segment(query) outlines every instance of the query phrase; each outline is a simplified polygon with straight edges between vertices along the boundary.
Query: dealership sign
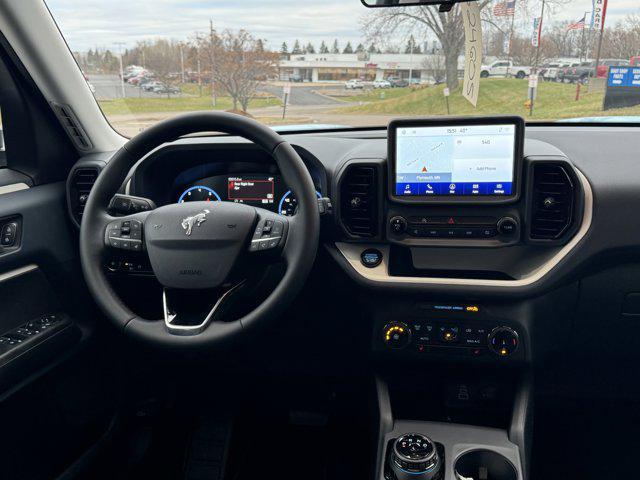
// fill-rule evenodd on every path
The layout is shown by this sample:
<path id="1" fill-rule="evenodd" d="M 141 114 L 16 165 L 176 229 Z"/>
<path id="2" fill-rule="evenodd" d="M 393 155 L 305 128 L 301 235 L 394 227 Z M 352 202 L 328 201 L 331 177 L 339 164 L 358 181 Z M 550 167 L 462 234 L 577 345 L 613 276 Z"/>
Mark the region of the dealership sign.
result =
<path id="1" fill-rule="evenodd" d="M 604 103 L 604 110 L 619 108 L 623 108 L 640 105 L 640 67 L 618 66 L 620 67 L 610 67 L 608 75 Z"/>
<path id="2" fill-rule="evenodd" d="M 534 48 L 536 48 L 540 45 L 542 25 L 542 17 L 535 17 L 533 23 L 533 27 L 531 43 Z"/>
<path id="3" fill-rule="evenodd" d="M 592 0 L 593 4 L 592 13 L 592 29 L 598 31 L 603 31 L 604 27 L 607 9 L 608 4 L 608 0 Z"/>

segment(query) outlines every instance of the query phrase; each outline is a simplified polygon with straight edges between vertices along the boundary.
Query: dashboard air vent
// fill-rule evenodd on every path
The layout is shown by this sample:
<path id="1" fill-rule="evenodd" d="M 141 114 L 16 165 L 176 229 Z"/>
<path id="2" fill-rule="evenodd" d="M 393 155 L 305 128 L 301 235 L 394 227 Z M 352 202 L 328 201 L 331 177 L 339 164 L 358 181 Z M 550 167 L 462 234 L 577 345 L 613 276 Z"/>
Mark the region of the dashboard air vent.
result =
<path id="1" fill-rule="evenodd" d="M 77 223 L 80 224 L 88 196 L 99 174 L 99 168 L 82 167 L 77 169 L 73 172 L 70 184 L 69 198 L 71 211 Z"/>
<path id="2" fill-rule="evenodd" d="M 530 230 L 530 237 L 534 239 L 549 240 L 558 239 L 571 226 L 574 209 L 575 187 L 571 178 L 564 166 L 556 164 L 543 163 L 533 166 L 533 191 Z"/>
<path id="3" fill-rule="evenodd" d="M 86 151 L 91 149 L 92 145 L 89 139 L 72 110 L 69 106 L 63 105 L 53 104 L 54 110 L 67 133 L 75 145 L 79 150 Z"/>
<path id="4" fill-rule="evenodd" d="M 375 237 L 378 232 L 378 183 L 377 179 L 378 173 L 376 167 L 369 165 L 353 165 L 348 167 L 342 179 L 340 189 L 340 214 L 342 223 L 349 234 L 358 237 Z"/>

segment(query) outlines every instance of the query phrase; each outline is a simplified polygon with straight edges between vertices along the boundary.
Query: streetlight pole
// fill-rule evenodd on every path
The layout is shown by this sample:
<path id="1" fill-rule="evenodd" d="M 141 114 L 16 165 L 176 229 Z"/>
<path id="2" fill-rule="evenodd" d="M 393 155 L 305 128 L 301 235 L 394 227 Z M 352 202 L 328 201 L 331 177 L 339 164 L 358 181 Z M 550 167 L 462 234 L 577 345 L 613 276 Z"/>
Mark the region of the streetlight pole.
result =
<path id="1" fill-rule="evenodd" d="M 514 12 L 513 12 L 511 24 L 509 36 L 508 53 L 507 64 L 506 77 L 509 78 L 510 73 L 510 69 L 512 57 L 511 53 L 515 23 L 515 18 L 517 1 L 514 5 Z"/>
<path id="2" fill-rule="evenodd" d="M 184 86 L 185 82 L 184 59 L 184 45 L 181 41 L 179 45 L 180 50 L 181 68 L 181 82 Z"/>
<path id="3" fill-rule="evenodd" d="M 546 0 L 542 0 L 542 5 L 540 19 L 540 23 L 538 26 L 538 30 L 535 34 L 537 35 L 537 46 L 536 50 L 535 63 L 533 71 L 533 75 L 538 78 L 539 61 L 540 53 L 540 48 L 542 41 L 542 30 L 544 19 L 545 8 Z M 537 88 L 538 87 L 530 88 L 530 98 L 529 115 L 532 116 L 534 111 L 534 107 Z"/>
<path id="4" fill-rule="evenodd" d="M 124 72 L 123 67 L 122 46 L 126 44 L 122 42 L 117 42 L 115 43 L 119 48 L 119 59 L 121 88 L 122 94 L 122 98 L 125 98 L 125 93 Z"/>
<path id="5" fill-rule="evenodd" d="M 585 22 L 582 29 L 581 46 L 581 61 L 582 59 L 582 55 L 584 55 L 584 61 L 587 61 L 588 55 L 588 48 L 586 40 L 586 33 L 585 35 L 587 16 L 590 12 L 585 12 Z"/>
<path id="6" fill-rule="evenodd" d="M 410 87 L 412 85 L 413 75 L 413 52 L 414 38 L 412 34 L 409 40 L 410 52 L 410 56 L 409 77 L 409 83 Z"/>
<path id="7" fill-rule="evenodd" d="M 217 105 L 217 101 L 215 85 L 215 68 L 214 70 L 215 62 L 215 39 L 214 35 L 213 22 L 210 18 L 210 48 L 211 70 L 211 81 L 212 103 L 214 109 Z"/>

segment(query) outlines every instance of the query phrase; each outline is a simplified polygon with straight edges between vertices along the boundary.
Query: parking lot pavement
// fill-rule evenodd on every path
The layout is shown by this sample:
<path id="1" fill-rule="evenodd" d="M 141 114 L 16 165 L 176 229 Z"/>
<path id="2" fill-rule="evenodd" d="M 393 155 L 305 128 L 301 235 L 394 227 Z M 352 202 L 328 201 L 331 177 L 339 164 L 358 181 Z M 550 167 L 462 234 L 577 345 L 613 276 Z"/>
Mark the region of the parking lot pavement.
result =
<path id="1" fill-rule="evenodd" d="M 288 101 L 289 105 L 296 106 L 302 106 L 339 105 L 344 103 L 340 101 L 314 92 L 320 87 L 316 86 L 302 86 L 292 85 L 291 92 Z M 267 92 L 283 100 L 284 95 L 282 86 L 270 85 L 265 85 L 260 88 L 261 91 Z"/>
<path id="2" fill-rule="evenodd" d="M 122 87 L 119 75 L 89 75 L 89 83 L 95 87 L 95 97 L 100 100 L 109 100 L 123 97 L 122 92 Z M 129 84 L 125 82 L 125 98 L 137 98 L 141 97 L 146 98 L 157 98 L 165 96 L 165 94 L 146 92 L 140 88 Z"/>

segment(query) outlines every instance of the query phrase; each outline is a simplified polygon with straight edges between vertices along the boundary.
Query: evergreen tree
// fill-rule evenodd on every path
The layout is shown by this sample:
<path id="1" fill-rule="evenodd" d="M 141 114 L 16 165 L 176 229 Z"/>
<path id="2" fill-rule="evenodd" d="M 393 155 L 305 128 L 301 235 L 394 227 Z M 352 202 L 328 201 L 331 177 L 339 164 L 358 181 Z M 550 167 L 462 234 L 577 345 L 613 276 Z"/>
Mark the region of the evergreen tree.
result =
<path id="1" fill-rule="evenodd" d="M 335 39 L 333 45 L 331 52 L 331 53 L 336 54 L 340 53 L 338 41 L 339 40 Z"/>
<path id="2" fill-rule="evenodd" d="M 321 54 L 327 54 L 329 53 L 329 49 L 327 46 L 324 41 L 322 41 L 319 52 Z"/>
<path id="3" fill-rule="evenodd" d="M 368 53 L 372 54 L 377 53 L 377 49 L 376 47 L 372 42 L 368 49 Z"/>
<path id="4" fill-rule="evenodd" d="M 288 46 L 286 42 L 283 42 L 281 46 L 280 53 L 283 54 L 288 54 Z"/>
<path id="5" fill-rule="evenodd" d="M 299 41 L 296 38 L 294 45 L 293 49 L 292 49 L 291 53 L 295 55 L 300 54 L 302 53 L 302 49 L 301 49 Z"/>
<path id="6" fill-rule="evenodd" d="M 413 53 L 416 54 L 421 54 L 422 52 L 420 45 L 416 43 L 415 38 L 411 35 L 406 45 L 404 53 L 407 54 Z M 413 51 L 411 48 L 413 45 Z"/>
<path id="7" fill-rule="evenodd" d="M 348 42 L 344 50 L 343 51 L 344 54 L 350 54 L 354 53 L 353 50 L 352 46 L 350 42 Z"/>
<path id="8" fill-rule="evenodd" d="M 362 53 L 366 50 L 365 49 L 362 43 L 359 43 L 356 48 L 355 52 L 358 53 Z"/>
<path id="9" fill-rule="evenodd" d="M 316 52 L 314 47 L 312 43 L 310 41 L 305 48 L 306 52 L 307 53 L 311 54 L 315 54 Z"/>

